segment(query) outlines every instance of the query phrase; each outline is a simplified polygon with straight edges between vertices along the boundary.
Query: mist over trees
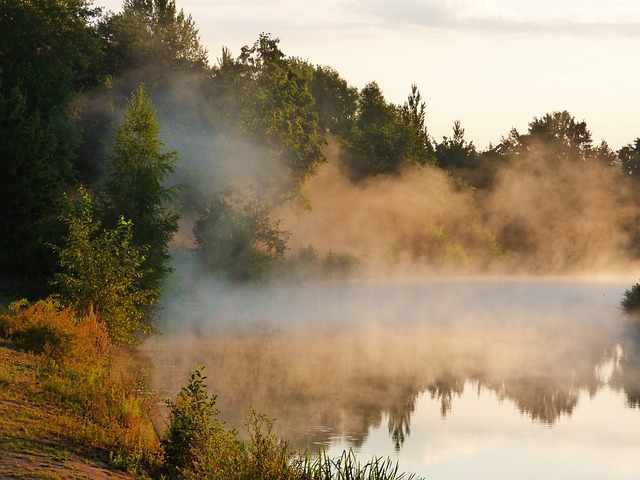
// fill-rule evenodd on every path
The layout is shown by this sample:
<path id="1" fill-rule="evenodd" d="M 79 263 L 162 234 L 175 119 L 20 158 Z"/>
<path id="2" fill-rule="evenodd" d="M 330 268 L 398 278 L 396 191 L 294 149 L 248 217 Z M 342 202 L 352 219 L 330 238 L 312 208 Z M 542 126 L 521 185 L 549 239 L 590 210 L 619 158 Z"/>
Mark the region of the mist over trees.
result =
<path id="1" fill-rule="evenodd" d="M 69 254 L 79 221 L 84 224 L 87 248 L 110 241 L 131 246 L 133 258 L 119 256 L 114 245 L 109 264 L 135 265 L 130 287 L 141 292 L 159 292 L 171 270 L 172 248 L 187 248 L 202 270 L 237 282 L 275 277 L 308 278 L 304 271 L 339 279 L 342 273 L 366 270 L 367 265 L 405 264 L 428 273 L 475 272 L 565 273 L 616 266 L 639 259 L 637 182 L 640 177 L 640 137 L 614 153 L 604 141 L 595 145 L 586 122 L 561 109 L 533 118 L 524 134 L 512 129 L 496 144 L 480 150 L 466 135 L 461 121 L 454 122 L 451 135 L 438 140 L 429 135 L 428 97 L 438 92 L 423 92 L 408 82 L 407 100 L 401 106 L 389 102 L 374 79 L 361 89 L 351 86 L 335 69 L 285 54 L 277 37 L 264 32 L 234 55 L 226 46 L 214 62 L 201 43 L 194 20 L 171 0 L 124 0 L 122 13 L 106 13 L 88 0 L 7 0 L 0 4 L 0 215 L 0 288 L 10 295 L 40 297 L 66 285 L 66 301 L 80 305 L 69 288 L 71 272 L 90 267 L 73 261 Z M 95 222 L 81 216 L 70 217 L 65 194 L 91 206 Z M 296 230 L 297 219 L 306 216 L 315 224 Z"/>

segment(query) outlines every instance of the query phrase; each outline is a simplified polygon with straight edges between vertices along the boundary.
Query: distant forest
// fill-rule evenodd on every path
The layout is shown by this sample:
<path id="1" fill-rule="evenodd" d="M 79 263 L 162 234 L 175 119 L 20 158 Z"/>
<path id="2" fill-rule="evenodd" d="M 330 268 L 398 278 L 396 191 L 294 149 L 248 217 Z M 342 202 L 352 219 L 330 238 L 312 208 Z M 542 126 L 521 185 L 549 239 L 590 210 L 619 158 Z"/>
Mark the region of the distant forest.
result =
<path id="1" fill-rule="evenodd" d="M 529 122 L 527 132 L 505 131 L 500 143 L 479 151 L 456 121 L 450 135 L 437 140 L 429 134 L 428 97 L 439 92 L 423 92 L 408 80 L 406 101 L 400 106 L 387 101 L 375 80 L 358 90 L 330 66 L 318 65 L 281 51 L 278 38 L 263 32 L 235 52 L 224 46 L 214 61 L 201 43 L 194 20 L 170 0 L 125 0 L 121 14 L 106 13 L 87 0 L 4 0 L 0 4 L 0 288 L 5 296 L 37 298 L 54 293 L 76 307 L 112 312 L 127 307 L 136 312 L 157 302 L 163 283 L 174 267 L 176 253 L 194 260 L 200 271 L 232 282 L 345 277 L 369 272 L 554 274 L 599 271 L 629 266 L 640 257 L 639 202 L 640 136 L 618 151 L 594 142 L 586 122 L 565 111 L 543 112 Z M 129 302 L 111 302 L 125 291 Z"/>

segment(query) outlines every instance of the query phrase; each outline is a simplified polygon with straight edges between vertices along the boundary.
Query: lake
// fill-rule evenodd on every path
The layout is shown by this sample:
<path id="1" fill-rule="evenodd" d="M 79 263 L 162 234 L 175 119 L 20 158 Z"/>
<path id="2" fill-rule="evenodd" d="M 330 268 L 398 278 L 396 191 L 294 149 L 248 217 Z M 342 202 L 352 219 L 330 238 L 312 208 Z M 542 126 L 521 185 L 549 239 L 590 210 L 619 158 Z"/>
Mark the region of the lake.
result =
<path id="1" fill-rule="evenodd" d="M 389 457 L 400 464 L 400 469 L 432 479 L 488 478 L 497 479 L 639 479 L 640 471 L 640 328 L 619 311 L 619 301 L 633 279 L 448 278 L 432 280 L 391 280 L 314 283 L 273 287 L 233 288 L 211 285 L 186 287 L 179 300 L 168 302 L 163 314 L 165 334 L 148 340 L 144 346 L 154 365 L 149 383 L 164 398 L 173 398 L 195 366 L 204 365 L 210 392 L 217 395 L 222 418 L 242 431 L 246 412 L 253 408 L 276 419 L 275 430 L 288 437 L 295 448 L 315 452 L 324 447 L 332 457 L 351 447 L 364 463 L 373 457 Z"/>

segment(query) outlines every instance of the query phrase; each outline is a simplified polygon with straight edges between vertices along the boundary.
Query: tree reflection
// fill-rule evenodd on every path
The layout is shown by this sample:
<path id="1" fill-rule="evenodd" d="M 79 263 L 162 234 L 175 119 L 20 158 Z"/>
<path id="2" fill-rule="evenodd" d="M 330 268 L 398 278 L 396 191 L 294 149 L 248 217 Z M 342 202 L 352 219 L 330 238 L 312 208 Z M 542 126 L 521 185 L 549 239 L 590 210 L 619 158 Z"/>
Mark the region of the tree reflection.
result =
<path id="1" fill-rule="evenodd" d="M 548 424 L 554 424 L 561 415 L 571 415 L 577 405 L 579 390 L 572 384 L 564 385 L 544 377 L 532 377 L 515 379 L 505 382 L 503 391 L 505 396 L 513 400 L 521 413 L 530 416 L 533 420 Z"/>
<path id="2" fill-rule="evenodd" d="M 451 411 L 453 396 L 460 396 L 463 392 L 465 379 L 448 372 L 444 372 L 429 383 L 426 390 L 430 393 L 432 399 L 436 399 L 440 401 L 441 406 L 440 411 L 442 418 L 446 418 L 447 414 Z"/>
<path id="3" fill-rule="evenodd" d="M 493 331 L 485 327 L 475 331 L 401 330 L 378 332 L 319 332 L 312 335 L 276 332 L 260 335 L 222 335 L 204 340 L 192 339 L 173 349 L 182 355 L 167 356 L 161 342 L 154 360 L 159 378 L 151 381 L 157 390 L 178 391 L 184 379 L 178 376 L 169 387 L 167 373 L 177 368 L 186 373 L 192 365 L 205 364 L 209 370 L 211 392 L 218 395 L 219 406 L 229 423 L 242 426 L 244 413 L 252 407 L 277 419 L 276 426 L 291 439 L 293 448 L 317 448 L 331 438 L 342 438 L 355 447 L 363 445 L 371 430 L 386 421 L 389 435 L 396 450 L 401 450 L 412 432 L 412 419 L 421 395 L 429 396 L 444 420 L 454 414 L 454 403 L 469 385 L 495 393 L 499 400 L 513 403 L 520 413 L 541 424 L 554 425 L 560 417 L 573 415 L 582 393 L 593 395 L 605 385 L 625 393 L 628 407 L 640 408 L 640 325 L 630 323 L 620 335 L 602 338 L 599 331 L 552 336 L 548 331 L 522 333 L 501 328 Z M 597 373 L 605 351 L 612 351 L 618 341 L 621 353 L 615 360 L 613 371 L 604 379 Z M 567 338 L 580 340 L 567 343 Z"/>
<path id="4" fill-rule="evenodd" d="M 410 434 L 411 415 L 414 413 L 419 393 L 410 387 L 407 387 L 402 394 L 400 400 L 389 408 L 388 413 L 388 427 L 389 433 L 394 443 L 394 447 L 396 451 L 400 450 L 406 439 Z"/>
<path id="5" fill-rule="evenodd" d="M 625 393 L 627 406 L 631 408 L 640 408 L 640 320 L 637 318 L 629 318 L 626 323 L 620 346 L 620 356 L 616 360 L 616 367 L 613 372 L 610 382 L 614 387 L 621 388 Z"/>

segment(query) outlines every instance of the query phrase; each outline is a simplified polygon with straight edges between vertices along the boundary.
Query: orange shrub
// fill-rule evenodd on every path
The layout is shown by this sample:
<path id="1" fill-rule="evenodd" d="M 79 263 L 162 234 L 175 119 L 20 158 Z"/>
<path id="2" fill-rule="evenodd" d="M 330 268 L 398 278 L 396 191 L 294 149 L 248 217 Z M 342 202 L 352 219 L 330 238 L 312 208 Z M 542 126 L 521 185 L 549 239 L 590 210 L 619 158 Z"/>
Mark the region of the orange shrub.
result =
<path id="1" fill-rule="evenodd" d="M 79 319 L 71 308 L 62 306 L 53 300 L 47 299 L 31 304 L 24 299 L 9 305 L 8 311 L 0 314 L 0 333 L 6 337 L 15 340 L 21 348 L 38 354 L 43 353 L 59 361 L 93 361 L 106 358 L 110 342 L 106 328 L 103 324 L 98 321 L 93 313 Z"/>

